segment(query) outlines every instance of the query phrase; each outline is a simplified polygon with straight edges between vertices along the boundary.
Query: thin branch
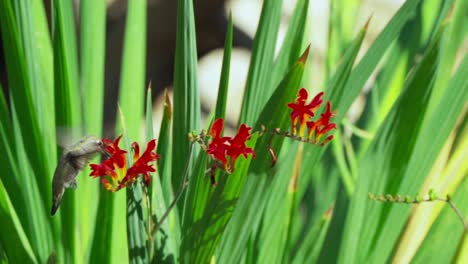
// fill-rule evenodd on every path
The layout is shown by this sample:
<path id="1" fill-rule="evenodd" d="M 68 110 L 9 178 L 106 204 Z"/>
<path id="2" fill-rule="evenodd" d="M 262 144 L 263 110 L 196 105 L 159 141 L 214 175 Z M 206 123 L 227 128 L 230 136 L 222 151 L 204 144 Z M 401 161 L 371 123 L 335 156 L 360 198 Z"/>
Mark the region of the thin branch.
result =
<path id="1" fill-rule="evenodd" d="M 188 170 L 192 154 L 193 147 L 193 143 L 191 143 L 190 146 L 189 151 L 189 155 L 185 165 L 184 172 L 184 178 L 180 187 L 174 199 L 169 206 L 166 211 L 161 218 L 158 224 L 153 231 L 152 237 L 160 229 L 165 220 L 168 216 L 170 212 L 174 207 L 177 203 L 186 187 L 187 187 L 189 182 L 188 179 Z"/>
<path id="2" fill-rule="evenodd" d="M 443 201 L 449 204 L 452 209 L 453 209 L 464 225 L 465 232 L 468 232 L 468 222 L 466 221 L 465 221 L 464 217 L 461 212 L 455 205 L 448 196 L 447 199 L 439 198 L 436 200 Z"/>
<path id="3" fill-rule="evenodd" d="M 419 204 L 423 202 L 427 202 L 440 201 L 448 203 L 452 209 L 457 215 L 461 221 L 464 227 L 465 232 L 468 232 L 468 222 L 464 218 L 463 214 L 461 212 L 451 200 L 450 195 L 445 198 L 441 198 L 436 196 L 434 192 L 434 198 L 428 197 L 430 198 L 418 198 L 414 199 L 408 196 L 407 197 L 403 197 L 399 195 L 393 196 L 389 194 L 385 195 L 386 196 L 380 195 L 375 196 L 373 193 L 368 193 L 369 199 L 379 202 L 405 203 L 406 204 Z"/>

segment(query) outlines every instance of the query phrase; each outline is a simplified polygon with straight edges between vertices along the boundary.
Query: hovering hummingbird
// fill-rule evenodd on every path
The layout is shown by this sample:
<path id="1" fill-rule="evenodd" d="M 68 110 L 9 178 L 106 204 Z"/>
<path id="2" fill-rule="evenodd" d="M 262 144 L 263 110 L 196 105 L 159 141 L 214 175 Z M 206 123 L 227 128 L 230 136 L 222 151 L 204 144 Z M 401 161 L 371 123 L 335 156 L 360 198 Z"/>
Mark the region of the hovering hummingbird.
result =
<path id="1" fill-rule="evenodd" d="M 85 167 L 89 160 L 96 154 L 101 153 L 105 154 L 106 152 L 103 142 L 95 136 L 90 135 L 84 137 L 75 144 L 64 150 L 64 151 L 59 161 L 54 174 L 52 186 L 53 202 L 52 204 L 51 215 L 54 216 L 59 206 L 66 188 L 71 188 L 75 189 L 77 186 L 76 178 L 79 172 Z"/>

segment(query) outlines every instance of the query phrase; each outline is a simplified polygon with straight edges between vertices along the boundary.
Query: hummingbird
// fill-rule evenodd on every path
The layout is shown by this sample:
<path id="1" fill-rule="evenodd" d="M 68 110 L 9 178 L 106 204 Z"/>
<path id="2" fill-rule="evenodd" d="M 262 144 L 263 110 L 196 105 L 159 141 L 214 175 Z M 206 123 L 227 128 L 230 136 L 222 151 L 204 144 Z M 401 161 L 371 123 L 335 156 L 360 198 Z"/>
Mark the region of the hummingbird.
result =
<path id="1" fill-rule="evenodd" d="M 89 135 L 79 140 L 77 143 L 64 150 L 56 168 L 54 173 L 52 185 L 52 195 L 53 199 L 52 204 L 51 215 L 54 216 L 60 205 L 65 189 L 70 188 L 76 189 L 77 185 L 76 178 L 79 172 L 84 169 L 90 159 L 96 154 L 100 153 L 105 154 L 107 153 L 103 142 L 95 136 Z"/>

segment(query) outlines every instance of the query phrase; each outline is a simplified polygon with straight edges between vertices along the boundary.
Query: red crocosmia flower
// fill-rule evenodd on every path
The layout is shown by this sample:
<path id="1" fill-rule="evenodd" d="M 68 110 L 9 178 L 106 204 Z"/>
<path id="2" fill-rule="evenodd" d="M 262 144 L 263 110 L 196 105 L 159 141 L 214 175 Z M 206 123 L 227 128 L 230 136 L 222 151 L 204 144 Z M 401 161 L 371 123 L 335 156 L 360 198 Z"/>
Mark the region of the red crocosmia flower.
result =
<path id="1" fill-rule="evenodd" d="M 133 183 L 141 173 L 144 177 L 144 181 L 147 186 L 150 184 L 150 179 L 149 172 L 156 172 L 155 168 L 149 163 L 159 159 L 160 156 L 153 151 L 156 147 L 156 140 L 154 139 L 147 143 L 147 147 L 144 153 L 140 156 L 139 150 L 139 146 L 137 142 L 132 143 L 132 148 L 134 149 L 133 166 L 127 170 L 127 174 L 121 184 L 129 183 Z"/>
<path id="2" fill-rule="evenodd" d="M 330 131 L 336 128 L 336 124 L 330 122 L 331 118 L 335 115 L 335 113 L 331 111 L 331 103 L 327 101 L 327 108 L 325 112 L 321 114 L 321 117 L 316 122 L 312 121 L 307 122 L 308 132 L 308 138 L 310 141 L 315 134 L 315 137 L 313 141 L 314 144 L 318 143 L 322 137 Z M 333 139 L 333 135 L 330 135 L 320 144 L 323 145 Z"/>
<path id="3" fill-rule="evenodd" d="M 95 177 L 101 177 L 101 181 L 105 188 L 110 191 L 113 192 L 117 191 L 135 182 L 139 175 L 144 175 L 144 182 L 148 185 L 150 182 L 150 178 L 149 173 L 156 171 L 151 162 L 156 161 L 160 156 L 154 152 L 156 145 L 156 140 L 154 139 L 147 143 L 147 148 L 140 157 L 140 149 L 138 143 L 135 142 L 131 145 L 134 151 L 133 160 L 133 165 L 127 169 L 128 165 L 126 153 L 128 152 L 119 148 L 119 144 L 121 137 L 120 135 L 114 142 L 108 139 L 103 139 L 102 141 L 106 147 L 106 151 L 112 156 L 105 160 L 100 164 L 90 164 L 91 170 L 92 170 L 90 176 Z"/>
<path id="4" fill-rule="evenodd" d="M 237 159 L 240 155 L 242 155 L 246 158 L 248 158 L 248 154 L 251 154 L 255 159 L 255 153 L 252 148 L 250 148 L 246 147 L 245 143 L 250 137 L 250 130 L 252 129 L 244 124 L 241 124 L 241 125 L 235 137 L 229 140 L 229 145 L 227 148 L 227 154 L 230 158 L 230 163 L 231 169 L 233 172 L 235 165 L 235 163 Z"/>
<path id="5" fill-rule="evenodd" d="M 112 156 L 115 163 L 119 168 L 124 168 L 126 164 L 125 165 L 126 155 L 127 151 L 120 149 L 119 146 L 118 146 L 122 137 L 123 136 L 119 136 L 114 142 L 108 139 L 103 139 L 102 141 L 106 147 L 106 151 Z"/>
<path id="6" fill-rule="evenodd" d="M 225 170 L 227 170 L 228 166 L 226 155 L 226 149 L 227 143 L 226 143 L 229 139 L 229 137 L 221 137 L 224 125 L 224 120 L 220 118 L 215 120 L 211 128 L 210 133 L 211 131 L 212 140 L 208 147 L 207 152 L 208 154 L 212 155 L 213 158 L 219 161 L 223 164 Z"/>
<path id="7" fill-rule="evenodd" d="M 314 113 L 320 106 L 322 102 L 322 97 L 324 93 L 322 92 L 318 93 L 312 100 L 308 105 L 306 102 L 308 97 L 308 93 L 305 88 L 301 88 L 298 93 L 297 97 L 296 102 L 287 104 L 287 106 L 292 109 L 291 117 L 292 127 L 292 131 L 293 135 L 297 135 L 297 126 L 298 120 L 300 125 L 299 134 L 302 138 L 307 121 L 310 117 L 314 117 Z"/>
<path id="8" fill-rule="evenodd" d="M 251 128 L 242 123 L 237 133 L 234 137 L 223 137 L 221 136 L 224 124 L 224 120 L 220 118 L 215 120 L 210 130 L 210 134 L 212 137 L 211 141 L 208 146 L 207 152 L 211 157 L 223 164 L 223 168 L 226 172 L 231 173 L 234 169 L 236 161 L 240 155 L 243 155 L 246 159 L 250 153 L 255 158 L 255 153 L 252 148 L 248 148 L 244 143 L 251 137 L 250 132 Z M 213 164 L 212 169 L 211 180 L 213 185 L 216 185 L 216 182 L 214 178 L 214 170 L 217 166 Z"/>

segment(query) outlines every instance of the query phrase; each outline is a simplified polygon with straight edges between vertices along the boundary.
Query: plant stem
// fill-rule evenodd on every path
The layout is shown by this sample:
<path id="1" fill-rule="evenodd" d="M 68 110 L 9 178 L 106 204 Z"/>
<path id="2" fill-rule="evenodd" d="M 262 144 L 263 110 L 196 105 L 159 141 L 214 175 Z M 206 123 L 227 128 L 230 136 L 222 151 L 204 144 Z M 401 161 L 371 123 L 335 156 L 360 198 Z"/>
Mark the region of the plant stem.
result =
<path id="1" fill-rule="evenodd" d="M 187 187 L 189 182 L 188 179 L 188 170 L 191 159 L 193 147 L 193 143 L 191 143 L 189 147 L 189 155 L 185 165 L 184 172 L 184 177 L 180 187 L 174 199 L 169 206 L 166 211 L 161 218 L 158 224 L 153 231 L 152 237 L 159 230 L 170 212 L 174 207 L 177 203 L 186 187 Z"/>
<path id="2" fill-rule="evenodd" d="M 466 222 L 462 214 L 458 208 L 455 205 L 449 198 L 445 199 L 441 198 L 438 198 L 439 201 L 443 201 L 449 204 L 450 206 L 454 211 L 460 219 L 462 222 L 464 226 L 465 232 L 468 232 L 468 222 Z"/>

